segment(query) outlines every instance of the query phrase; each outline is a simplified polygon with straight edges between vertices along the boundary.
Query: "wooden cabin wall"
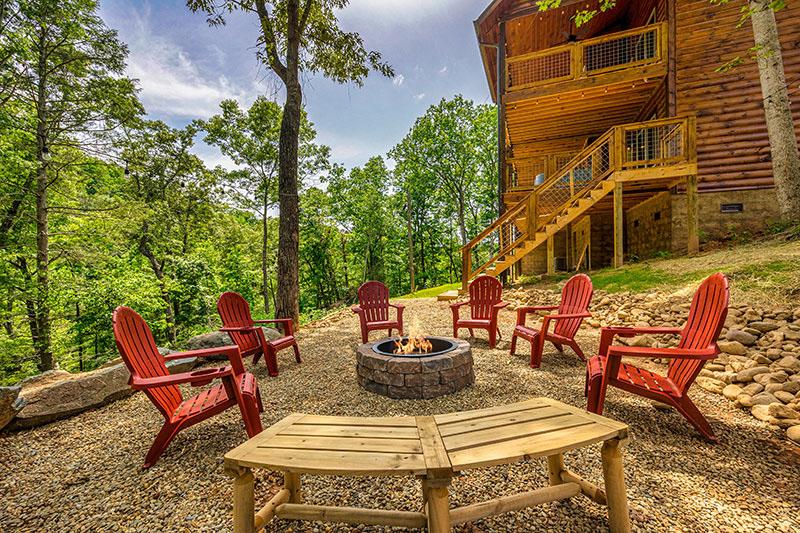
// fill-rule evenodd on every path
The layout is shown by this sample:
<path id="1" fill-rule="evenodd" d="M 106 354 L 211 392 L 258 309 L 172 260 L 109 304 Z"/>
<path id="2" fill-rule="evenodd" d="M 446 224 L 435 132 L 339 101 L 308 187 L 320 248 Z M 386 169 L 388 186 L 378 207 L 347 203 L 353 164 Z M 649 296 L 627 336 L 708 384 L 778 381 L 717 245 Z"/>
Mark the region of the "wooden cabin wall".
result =
<path id="1" fill-rule="evenodd" d="M 700 190 L 771 187 L 773 183 L 770 152 L 757 64 L 749 58 L 749 49 L 755 45 L 749 22 L 736 29 L 740 4 L 733 2 L 725 6 L 712 5 L 708 0 L 676 0 L 677 63 L 676 76 L 677 114 L 697 114 L 697 141 Z M 793 1 L 777 14 L 787 81 L 796 88 L 800 77 L 800 3 Z M 745 63 L 726 73 L 719 73 L 714 70 L 737 56 L 745 58 Z M 800 138 L 800 99 L 796 94 L 792 106 L 797 133 Z"/>

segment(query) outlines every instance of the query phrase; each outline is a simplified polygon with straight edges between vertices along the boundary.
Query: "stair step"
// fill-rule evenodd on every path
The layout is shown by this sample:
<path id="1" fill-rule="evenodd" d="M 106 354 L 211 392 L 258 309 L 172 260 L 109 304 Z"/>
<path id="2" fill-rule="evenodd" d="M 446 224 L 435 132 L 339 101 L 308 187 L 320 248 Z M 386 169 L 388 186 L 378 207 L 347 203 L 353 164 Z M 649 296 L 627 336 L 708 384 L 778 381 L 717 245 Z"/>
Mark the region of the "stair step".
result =
<path id="1" fill-rule="evenodd" d="M 454 290 L 449 290 L 439 294 L 437 297 L 437 301 L 450 301 L 458 299 L 459 295 L 459 291 L 456 289 L 452 289 Z"/>

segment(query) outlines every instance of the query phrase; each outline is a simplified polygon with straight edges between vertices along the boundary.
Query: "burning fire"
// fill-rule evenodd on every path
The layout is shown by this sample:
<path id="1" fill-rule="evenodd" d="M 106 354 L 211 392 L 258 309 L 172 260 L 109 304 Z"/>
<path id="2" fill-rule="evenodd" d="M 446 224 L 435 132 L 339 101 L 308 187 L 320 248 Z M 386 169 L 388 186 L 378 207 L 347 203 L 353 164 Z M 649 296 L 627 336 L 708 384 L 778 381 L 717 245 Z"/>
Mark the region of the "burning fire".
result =
<path id="1" fill-rule="evenodd" d="M 395 341 L 395 347 L 394 354 L 400 354 L 425 353 L 432 351 L 432 344 L 421 331 L 421 329 L 415 321 L 409 329 L 409 334 L 407 339 L 404 344 L 402 337 Z"/>

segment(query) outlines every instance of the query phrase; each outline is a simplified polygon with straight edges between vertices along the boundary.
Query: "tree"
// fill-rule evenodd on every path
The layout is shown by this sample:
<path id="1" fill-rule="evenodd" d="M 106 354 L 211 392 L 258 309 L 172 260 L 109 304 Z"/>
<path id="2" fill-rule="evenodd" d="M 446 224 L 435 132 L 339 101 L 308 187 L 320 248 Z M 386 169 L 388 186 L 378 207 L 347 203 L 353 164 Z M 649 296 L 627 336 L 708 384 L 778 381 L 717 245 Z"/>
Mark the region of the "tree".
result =
<path id="1" fill-rule="evenodd" d="M 739 0 L 742 4 L 739 27 L 749 18 L 751 22 L 755 45 L 753 49 L 758 66 L 768 135 L 770 144 L 773 170 L 777 198 L 782 220 L 795 223 L 800 222 L 800 157 L 783 62 L 775 12 L 785 7 L 786 0 Z M 576 13 L 575 22 L 577 27 L 592 19 L 599 11 L 592 9 L 583 9 Z M 540 0 L 536 3 L 541 11 L 560 7 L 561 0 Z M 599 9 L 604 12 L 614 7 L 617 0 L 601 0 Z M 738 57 L 718 70 L 733 68 L 742 60 Z M 708 0 L 712 3 L 723 6 L 728 4 L 731 0 Z"/>
<path id="2" fill-rule="evenodd" d="M 129 221 L 130 237 L 139 253 L 145 258 L 158 282 L 164 306 L 164 315 L 168 337 L 172 343 L 177 339 L 177 316 L 179 309 L 169 282 L 166 269 L 169 258 L 184 258 L 189 252 L 190 233 L 208 218 L 207 206 L 216 180 L 198 157 L 190 152 L 197 129 L 192 124 L 183 130 L 174 129 L 159 121 L 147 121 L 133 129 L 128 130 L 124 140 L 120 141 L 121 156 L 126 162 L 126 171 L 129 176 L 128 201 L 138 206 L 138 217 Z M 172 267 L 178 267 L 178 261 L 172 261 Z"/>
<path id="3" fill-rule="evenodd" d="M 462 246 L 468 242 L 467 216 L 471 202 L 485 202 L 485 185 L 494 184 L 497 180 L 495 165 L 491 163 L 496 145 L 496 123 L 491 118 L 494 114 L 489 106 L 476 104 L 458 95 L 451 100 L 443 100 L 438 104 L 431 106 L 423 116 L 418 118 L 411 130 L 403 140 L 390 151 L 390 157 L 407 166 L 415 166 L 418 174 L 430 173 L 435 176 L 437 185 L 445 190 L 455 204 L 457 223 Z M 471 194 L 480 191 L 484 194 Z"/>
<path id="4" fill-rule="evenodd" d="M 116 32 L 107 28 L 97 13 L 98 6 L 95 0 L 20 0 L 14 30 L 8 37 L 12 54 L 8 60 L 12 79 L 7 98 L 14 101 L 17 127 L 34 137 L 35 170 L 26 176 L 22 185 L 24 191 L 32 190 L 35 201 L 36 238 L 35 275 L 29 271 L 27 258 L 21 256 L 15 264 L 33 279 L 33 294 L 28 294 L 29 325 L 40 372 L 53 369 L 53 358 L 51 350 L 49 216 L 51 209 L 47 195 L 70 167 L 81 163 L 83 156 L 77 149 L 96 150 L 118 124 L 141 112 L 132 81 L 123 76 L 127 49 L 117 38 Z"/>
<path id="5" fill-rule="evenodd" d="M 299 225 L 298 156 L 302 109 L 301 73 L 318 73 L 338 83 L 353 82 L 360 87 L 372 68 L 388 77 L 393 75 L 392 69 L 382 61 L 379 53 L 366 50 L 358 33 L 344 32 L 340 27 L 335 12 L 347 6 L 348 0 L 186 0 L 190 10 L 205 12 L 211 25 L 224 24 L 224 13 L 238 9 L 258 16 L 261 32 L 258 44 L 258 57 L 281 81 L 285 89 L 285 99 L 280 133 L 279 170 L 280 211 L 278 271 L 279 284 L 276 316 L 293 318 L 296 322 L 299 317 Z"/>
<path id="6" fill-rule="evenodd" d="M 227 180 L 231 184 L 239 202 L 245 209 L 254 209 L 260 213 L 262 224 L 261 257 L 262 284 L 261 291 L 265 313 L 270 316 L 270 300 L 274 298 L 274 290 L 271 285 L 271 265 L 275 257 L 270 255 L 268 218 L 270 209 L 274 206 L 278 197 L 277 186 L 277 174 L 279 158 L 279 142 L 282 119 L 282 111 L 278 104 L 260 96 L 247 111 L 241 109 L 235 100 L 225 100 L 220 104 L 221 114 L 212 117 L 206 121 L 198 121 L 198 125 L 207 132 L 205 142 L 219 147 L 222 153 L 230 157 L 240 168 L 227 174 Z M 329 151 L 327 147 L 314 144 L 316 132 L 303 111 L 301 118 L 298 167 L 301 178 L 323 170 L 327 165 Z"/>

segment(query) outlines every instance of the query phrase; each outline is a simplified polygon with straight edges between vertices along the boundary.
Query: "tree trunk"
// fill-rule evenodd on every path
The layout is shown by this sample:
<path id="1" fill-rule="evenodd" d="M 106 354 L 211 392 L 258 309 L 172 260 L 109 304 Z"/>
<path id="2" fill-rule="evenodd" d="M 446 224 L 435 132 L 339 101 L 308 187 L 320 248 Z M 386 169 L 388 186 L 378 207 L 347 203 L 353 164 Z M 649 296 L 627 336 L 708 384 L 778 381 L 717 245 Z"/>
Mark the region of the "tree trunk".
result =
<path id="1" fill-rule="evenodd" d="M 37 359 L 37 369 L 41 372 L 54 369 L 54 364 L 50 340 L 51 329 L 49 303 L 49 260 L 48 183 L 47 169 L 49 156 L 47 133 L 47 97 L 46 72 L 47 68 L 44 31 L 43 29 L 39 45 L 38 78 L 36 109 L 37 116 L 36 155 L 38 166 L 36 180 L 36 278 L 35 313 L 38 335 L 34 343 L 34 349 Z"/>
<path id="2" fill-rule="evenodd" d="M 302 90 L 298 79 L 295 64 L 295 72 L 289 74 L 290 80 L 286 85 L 286 100 L 283 110 L 279 146 L 279 204 L 280 208 L 279 225 L 278 286 L 276 308 L 276 317 L 281 318 L 291 318 L 297 323 L 299 319 L 299 267 L 298 263 L 299 243 L 298 155 L 299 131 L 301 112 Z"/>
<path id="3" fill-rule="evenodd" d="M 10 287 L 7 288 L 7 298 L 5 306 L 5 315 L 3 318 L 3 328 L 5 329 L 7 336 L 11 339 L 16 338 L 16 333 L 14 329 L 14 319 L 13 314 L 14 300 L 13 289 Z"/>
<path id="4" fill-rule="evenodd" d="M 265 316 L 269 317 L 271 313 L 270 297 L 269 290 L 269 276 L 267 252 L 268 252 L 268 194 L 269 190 L 265 183 L 265 186 L 262 209 L 262 243 L 261 258 L 262 280 L 262 295 L 265 313 Z"/>
<path id="5" fill-rule="evenodd" d="M 348 262 L 347 251 L 346 244 L 347 244 L 345 235 L 342 232 L 341 237 L 341 248 L 343 264 L 344 285 L 346 292 L 349 292 L 349 285 Z"/>
<path id="6" fill-rule="evenodd" d="M 458 221 L 461 240 L 461 245 L 464 246 L 468 243 L 467 234 L 465 222 L 465 202 L 464 195 L 463 191 L 460 191 L 458 197 Z"/>
<path id="7" fill-rule="evenodd" d="M 412 211 L 410 190 L 406 192 L 407 206 L 407 225 L 408 247 L 408 257 L 410 280 L 410 292 L 412 293 L 416 292 L 415 277 L 414 252 L 414 248 L 412 228 Z"/>
<path id="8" fill-rule="evenodd" d="M 147 258 L 156 277 L 159 283 L 161 297 L 165 304 L 165 317 L 167 324 L 167 331 L 169 342 L 175 342 L 177 338 L 177 333 L 175 319 L 174 307 L 166 287 L 163 266 L 157 259 L 149 246 L 147 234 L 148 230 L 148 226 L 145 222 L 139 244 L 139 250 L 141 254 Z"/>
<path id="9" fill-rule="evenodd" d="M 775 14 L 768 0 L 750 0 L 751 20 L 756 48 L 765 113 L 771 152 L 774 179 L 778 203 L 782 219 L 791 222 L 800 222 L 800 158 L 794 127 L 785 75 Z"/>

